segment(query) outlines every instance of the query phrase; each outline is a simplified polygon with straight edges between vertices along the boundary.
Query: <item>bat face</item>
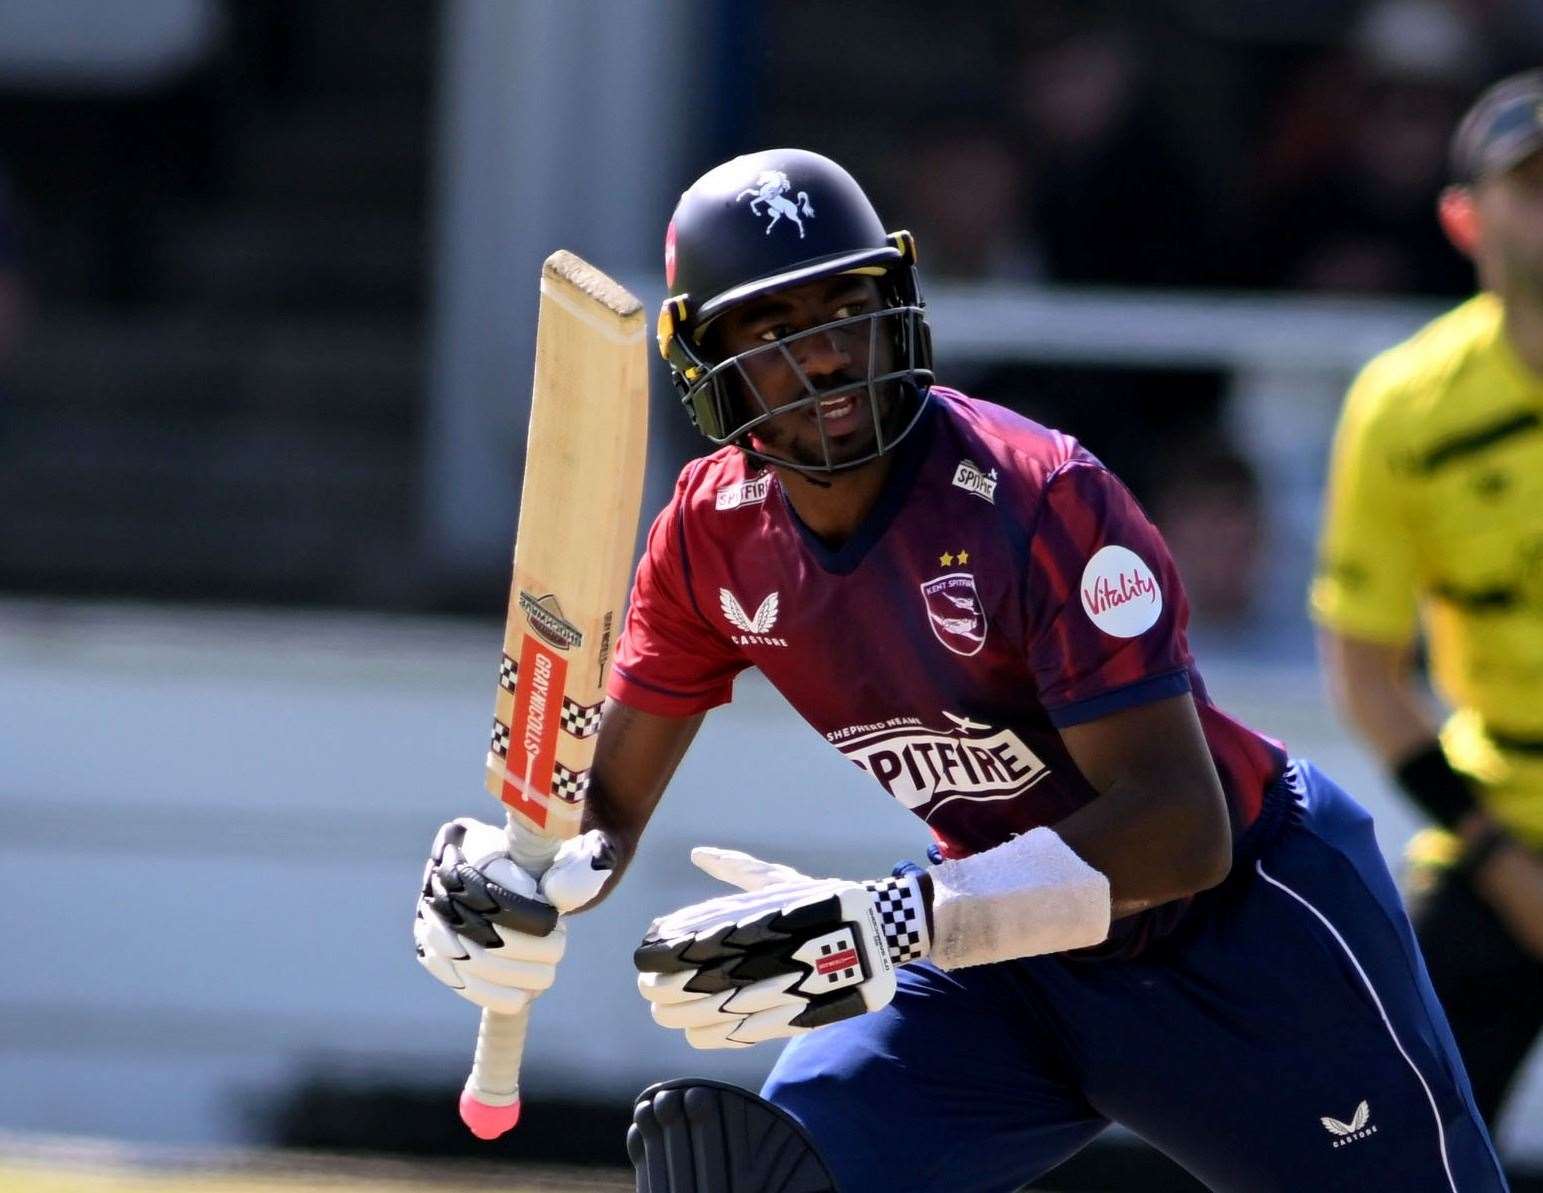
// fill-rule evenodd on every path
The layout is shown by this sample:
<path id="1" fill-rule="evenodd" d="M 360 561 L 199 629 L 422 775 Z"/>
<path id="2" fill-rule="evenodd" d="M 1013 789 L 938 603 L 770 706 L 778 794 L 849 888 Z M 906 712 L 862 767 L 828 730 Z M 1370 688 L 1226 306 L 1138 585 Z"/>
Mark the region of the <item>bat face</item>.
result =
<path id="1" fill-rule="evenodd" d="M 576 834 L 588 783 L 614 634 L 619 628 L 639 516 L 646 449 L 647 379 L 646 324 L 641 303 L 620 286 L 570 253 L 557 252 L 543 265 L 534 386 L 513 572 L 486 779 L 488 790 L 503 801 L 516 821 L 550 838 Z"/>

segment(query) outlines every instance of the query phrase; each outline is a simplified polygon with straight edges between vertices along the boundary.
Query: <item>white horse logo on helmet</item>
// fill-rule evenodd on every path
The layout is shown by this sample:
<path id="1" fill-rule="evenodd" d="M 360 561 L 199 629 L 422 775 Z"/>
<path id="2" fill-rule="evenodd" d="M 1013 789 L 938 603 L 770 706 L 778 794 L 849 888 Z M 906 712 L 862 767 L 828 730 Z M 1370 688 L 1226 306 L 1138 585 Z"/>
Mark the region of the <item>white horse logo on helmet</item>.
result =
<path id="1" fill-rule="evenodd" d="M 756 215 L 772 214 L 766 229 L 768 236 L 779 220 L 785 217 L 797 226 L 800 238 L 805 236 L 802 216 L 813 217 L 815 212 L 806 192 L 798 191 L 795 202 L 785 197 L 792 185 L 788 177 L 783 171 L 763 171 L 757 177 L 755 186 L 746 188 L 736 198 L 736 202 L 752 195 L 748 208 Z M 764 204 L 764 210 L 758 210 L 756 204 Z"/>

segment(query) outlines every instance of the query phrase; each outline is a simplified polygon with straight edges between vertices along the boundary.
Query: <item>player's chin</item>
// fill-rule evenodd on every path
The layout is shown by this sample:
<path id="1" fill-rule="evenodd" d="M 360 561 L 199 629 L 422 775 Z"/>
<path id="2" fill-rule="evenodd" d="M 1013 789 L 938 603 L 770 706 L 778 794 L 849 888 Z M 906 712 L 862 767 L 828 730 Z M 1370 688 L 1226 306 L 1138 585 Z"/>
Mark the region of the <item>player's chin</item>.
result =
<path id="1" fill-rule="evenodd" d="M 787 455 L 800 466 L 818 470 L 836 470 L 851 466 L 873 457 L 876 453 L 877 438 L 870 419 L 864 425 L 843 431 L 838 428 L 828 428 L 823 441 L 816 430 L 812 439 L 801 439 Z"/>
<path id="2" fill-rule="evenodd" d="M 759 451 L 800 468 L 819 470 L 841 467 L 873 454 L 876 438 L 871 417 L 866 411 L 859 412 L 859 418 L 825 420 L 811 407 L 772 420 L 751 437 L 751 444 Z"/>

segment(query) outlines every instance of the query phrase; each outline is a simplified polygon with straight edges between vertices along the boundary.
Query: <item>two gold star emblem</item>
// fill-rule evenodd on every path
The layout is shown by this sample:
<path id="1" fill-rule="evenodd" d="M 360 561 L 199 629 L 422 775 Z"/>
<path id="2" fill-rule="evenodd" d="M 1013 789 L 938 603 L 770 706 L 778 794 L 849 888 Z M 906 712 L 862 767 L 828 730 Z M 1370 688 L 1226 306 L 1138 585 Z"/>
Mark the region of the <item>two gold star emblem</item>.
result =
<path id="1" fill-rule="evenodd" d="M 962 550 L 956 554 L 945 551 L 939 557 L 940 565 L 946 567 L 954 566 L 956 563 L 962 566 L 967 564 L 969 560 L 969 554 L 967 550 Z"/>

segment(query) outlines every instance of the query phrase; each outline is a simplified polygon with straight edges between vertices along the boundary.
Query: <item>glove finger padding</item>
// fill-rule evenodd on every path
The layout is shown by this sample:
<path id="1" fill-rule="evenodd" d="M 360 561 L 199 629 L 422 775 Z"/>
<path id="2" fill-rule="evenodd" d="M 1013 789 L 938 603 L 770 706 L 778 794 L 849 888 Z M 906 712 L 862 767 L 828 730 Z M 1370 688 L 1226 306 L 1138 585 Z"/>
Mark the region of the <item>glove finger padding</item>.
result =
<path id="1" fill-rule="evenodd" d="M 735 1021 L 704 1028 L 694 1028 L 686 1029 L 683 1034 L 688 1045 L 699 1050 L 715 1050 L 748 1048 L 761 1041 L 735 1038 L 732 1034 L 740 1022 Z M 803 1034 L 800 1032 L 791 1032 L 790 1034 Z"/>
<path id="2" fill-rule="evenodd" d="M 701 992 L 684 989 L 695 977 L 696 970 L 686 970 L 668 974 L 652 972 L 640 972 L 637 979 L 639 991 L 646 1000 L 653 1004 L 666 1005 L 693 1001 L 705 997 Z"/>
<path id="3" fill-rule="evenodd" d="M 468 942 L 468 959 L 457 966 L 463 973 L 469 972 L 498 983 L 538 991 L 548 988 L 554 979 L 556 965 L 565 950 L 566 926 L 560 923 L 548 937 L 532 938 L 509 934 L 510 944 L 492 950 L 484 949 L 472 942 Z"/>
<path id="4" fill-rule="evenodd" d="M 455 962 L 461 947 L 453 934 L 449 934 L 437 918 L 420 910 L 414 922 L 413 934 L 418 962 L 437 980 L 458 991 L 464 984 L 457 972 Z"/>
<path id="5" fill-rule="evenodd" d="M 894 996 L 895 978 L 877 911 L 868 892 L 860 884 L 838 880 L 804 880 L 798 883 L 776 883 L 748 895 L 732 896 L 690 907 L 658 921 L 634 954 L 641 992 L 652 1004 L 656 1021 L 685 1030 L 689 1042 L 698 1047 L 733 1047 L 791 1035 L 885 1006 Z"/>
<path id="6" fill-rule="evenodd" d="M 721 896 L 682 908 L 652 923 L 647 936 L 670 940 L 761 917 L 768 911 L 780 911 L 795 904 L 831 895 L 854 884 L 842 879 L 800 880 L 776 883 L 750 891 Z"/>
<path id="7" fill-rule="evenodd" d="M 651 1008 L 652 1017 L 660 1026 L 676 1029 L 704 1027 L 721 1022 L 737 1022 L 749 1015 L 778 1007 L 794 1006 L 802 1009 L 806 1004 L 806 998 L 788 991 L 797 981 L 797 975 L 784 975 L 762 981 L 739 989 L 707 995 L 698 995 L 677 1000 L 656 1002 Z M 650 997 L 645 989 L 644 998 Z"/>
<path id="8" fill-rule="evenodd" d="M 539 885 L 540 894 L 562 913 L 568 913 L 586 905 L 597 896 L 615 867 L 615 851 L 609 840 L 600 830 L 592 829 L 563 843 Z"/>
<path id="9" fill-rule="evenodd" d="M 436 841 L 423 892 L 430 904 L 452 930 L 486 947 L 498 947 L 501 940 L 493 929 L 494 923 L 534 937 L 547 934 L 556 926 L 558 910 L 539 896 L 536 880 L 517 865 L 507 854 L 507 840 L 502 829 L 463 817 L 442 827 Z"/>
<path id="10" fill-rule="evenodd" d="M 797 1017 L 796 1008 L 778 1007 L 746 1016 L 733 1025 L 711 1025 L 697 1029 L 688 1029 L 683 1033 L 689 1045 L 700 1050 L 730 1047 L 742 1047 L 777 1039 L 783 1039 L 809 1032 L 813 1025 L 800 1025 L 794 1022 Z M 844 1014 L 842 1018 L 852 1017 Z"/>
<path id="11" fill-rule="evenodd" d="M 517 1014 L 526 1009 L 536 993 L 519 988 L 499 985 L 473 974 L 459 974 L 461 985 L 452 987 L 461 997 L 481 1008 L 503 1014 Z"/>
<path id="12" fill-rule="evenodd" d="M 508 857 L 505 833 L 495 826 L 464 819 L 445 824 L 437 836 L 416 909 L 414 938 L 418 960 L 430 974 L 471 1002 L 494 1011 L 513 1013 L 524 1009 L 535 995 L 551 986 L 566 945 L 566 928 L 559 922 L 557 909 L 539 896 L 536 881 Z"/>
<path id="13" fill-rule="evenodd" d="M 690 856 L 693 864 L 714 878 L 745 891 L 752 891 L 777 884 L 804 883 L 815 881 L 789 866 L 765 861 L 741 851 L 708 846 L 700 846 L 692 849 Z"/>

